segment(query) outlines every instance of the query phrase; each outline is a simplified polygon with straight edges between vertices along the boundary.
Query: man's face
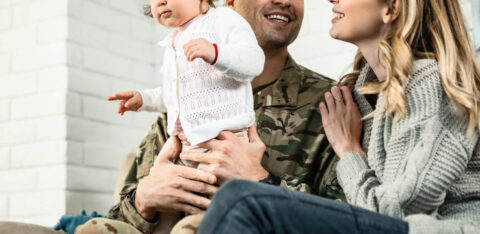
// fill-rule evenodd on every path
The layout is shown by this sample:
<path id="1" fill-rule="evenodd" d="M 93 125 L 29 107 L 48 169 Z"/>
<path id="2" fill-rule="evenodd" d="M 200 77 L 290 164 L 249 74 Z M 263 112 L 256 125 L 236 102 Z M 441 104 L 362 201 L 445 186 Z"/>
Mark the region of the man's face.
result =
<path id="1" fill-rule="evenodd" d="M 295 40 L 301 27 L 304 13 L 304 0 L 234 0 L 233 8 L 249 22 L 254 31 L 260 46 L 264 49 L 274 49 L 286 47 Z"/>

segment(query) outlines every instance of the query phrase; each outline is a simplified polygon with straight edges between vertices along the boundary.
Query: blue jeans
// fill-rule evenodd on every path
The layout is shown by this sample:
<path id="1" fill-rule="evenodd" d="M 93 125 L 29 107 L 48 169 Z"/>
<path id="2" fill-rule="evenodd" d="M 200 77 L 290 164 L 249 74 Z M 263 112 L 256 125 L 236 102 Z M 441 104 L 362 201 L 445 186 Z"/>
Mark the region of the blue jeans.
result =
<path id="1" fill-rule="evenodd" d="M 217 233 L 241 234 L 260 233 L 273 233 L 277 234 L 288 233 L 339 233 L 354 234 L 358 233 L 385 234 L 408 234 L 408 226 L 406 222 L 350 205 L 316 196 L 305 194 L 274 186 L 253 182 L 238 180 L 233 180 L 222 186 L 215 195 L 197 232 L 210 234 Z"/>

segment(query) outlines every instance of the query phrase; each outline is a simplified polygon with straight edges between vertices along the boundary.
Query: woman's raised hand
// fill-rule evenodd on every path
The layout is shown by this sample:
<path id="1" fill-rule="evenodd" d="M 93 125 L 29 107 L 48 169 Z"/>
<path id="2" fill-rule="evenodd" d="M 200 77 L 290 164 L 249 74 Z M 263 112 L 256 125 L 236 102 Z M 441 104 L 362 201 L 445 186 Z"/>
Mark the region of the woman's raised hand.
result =
<path id="1" fill-rule="evenodd" d="M 329 142 L 338 156 L 341 157 L 350 152 L 357 151 L 363 151 L 360 143 L 362 128 L 362 119 L 358 108 L 352 97 L 350 89 L 345 86 L 341 87 L 333 87 L 330 92 L 326 92 L 325 97 L 325 102 L 321 102 L 319 106 L 320 112 L 322 116 L 322 121 L 325 133 Z"/>

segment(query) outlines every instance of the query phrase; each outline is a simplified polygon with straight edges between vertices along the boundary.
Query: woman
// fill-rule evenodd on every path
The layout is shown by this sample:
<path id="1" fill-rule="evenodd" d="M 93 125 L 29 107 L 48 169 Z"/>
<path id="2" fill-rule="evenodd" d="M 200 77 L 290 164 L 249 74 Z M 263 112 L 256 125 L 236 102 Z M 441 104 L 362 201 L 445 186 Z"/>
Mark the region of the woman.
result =
<path id="1" fill-rule="evenodd" d="M 330 32 L 332 37 L 355 44 L 359 48 L 354 65 L 354 72 L 345 76 L 340 83 L 342 87 L 335 87 L 325 95 L 325 102 L 319 105 L 326 134 L 336 154 L 341 158 L 337 167 L 337 176 L 351 206 L 316 197 L 294 193 L 283 189 L 241 181 L 235 181 L 225 185 L 216 194 L 200 228 L 199 233 L 425 233 L 476 233 L 480 226 L 480 151 L 479 143 L 480 71 L 475 62 L 458 0 L 328 0 L 335 5 L 333 10 L 335 14 Z M 348 87 L 353 87 L 353 98 Z"/>

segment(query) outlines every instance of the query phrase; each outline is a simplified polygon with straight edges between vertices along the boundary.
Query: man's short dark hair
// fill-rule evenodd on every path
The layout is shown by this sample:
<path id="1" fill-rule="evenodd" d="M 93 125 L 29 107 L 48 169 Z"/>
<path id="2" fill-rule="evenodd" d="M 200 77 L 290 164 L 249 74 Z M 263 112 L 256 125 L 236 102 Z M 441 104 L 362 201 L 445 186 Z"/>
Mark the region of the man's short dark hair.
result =
<path id="1" fill-rule="evenodd" d="M 144 11 L 144 15 L 149 17 L 153 17 L 151 10 L 151 6 L 148 4 L 149 5 L 144 5 L 143 9 Z M 211 7 L 215 7 L 214 2 L 218 0 L 199 0 L 202 1 L 200 2 L 207 1 Z"/>

